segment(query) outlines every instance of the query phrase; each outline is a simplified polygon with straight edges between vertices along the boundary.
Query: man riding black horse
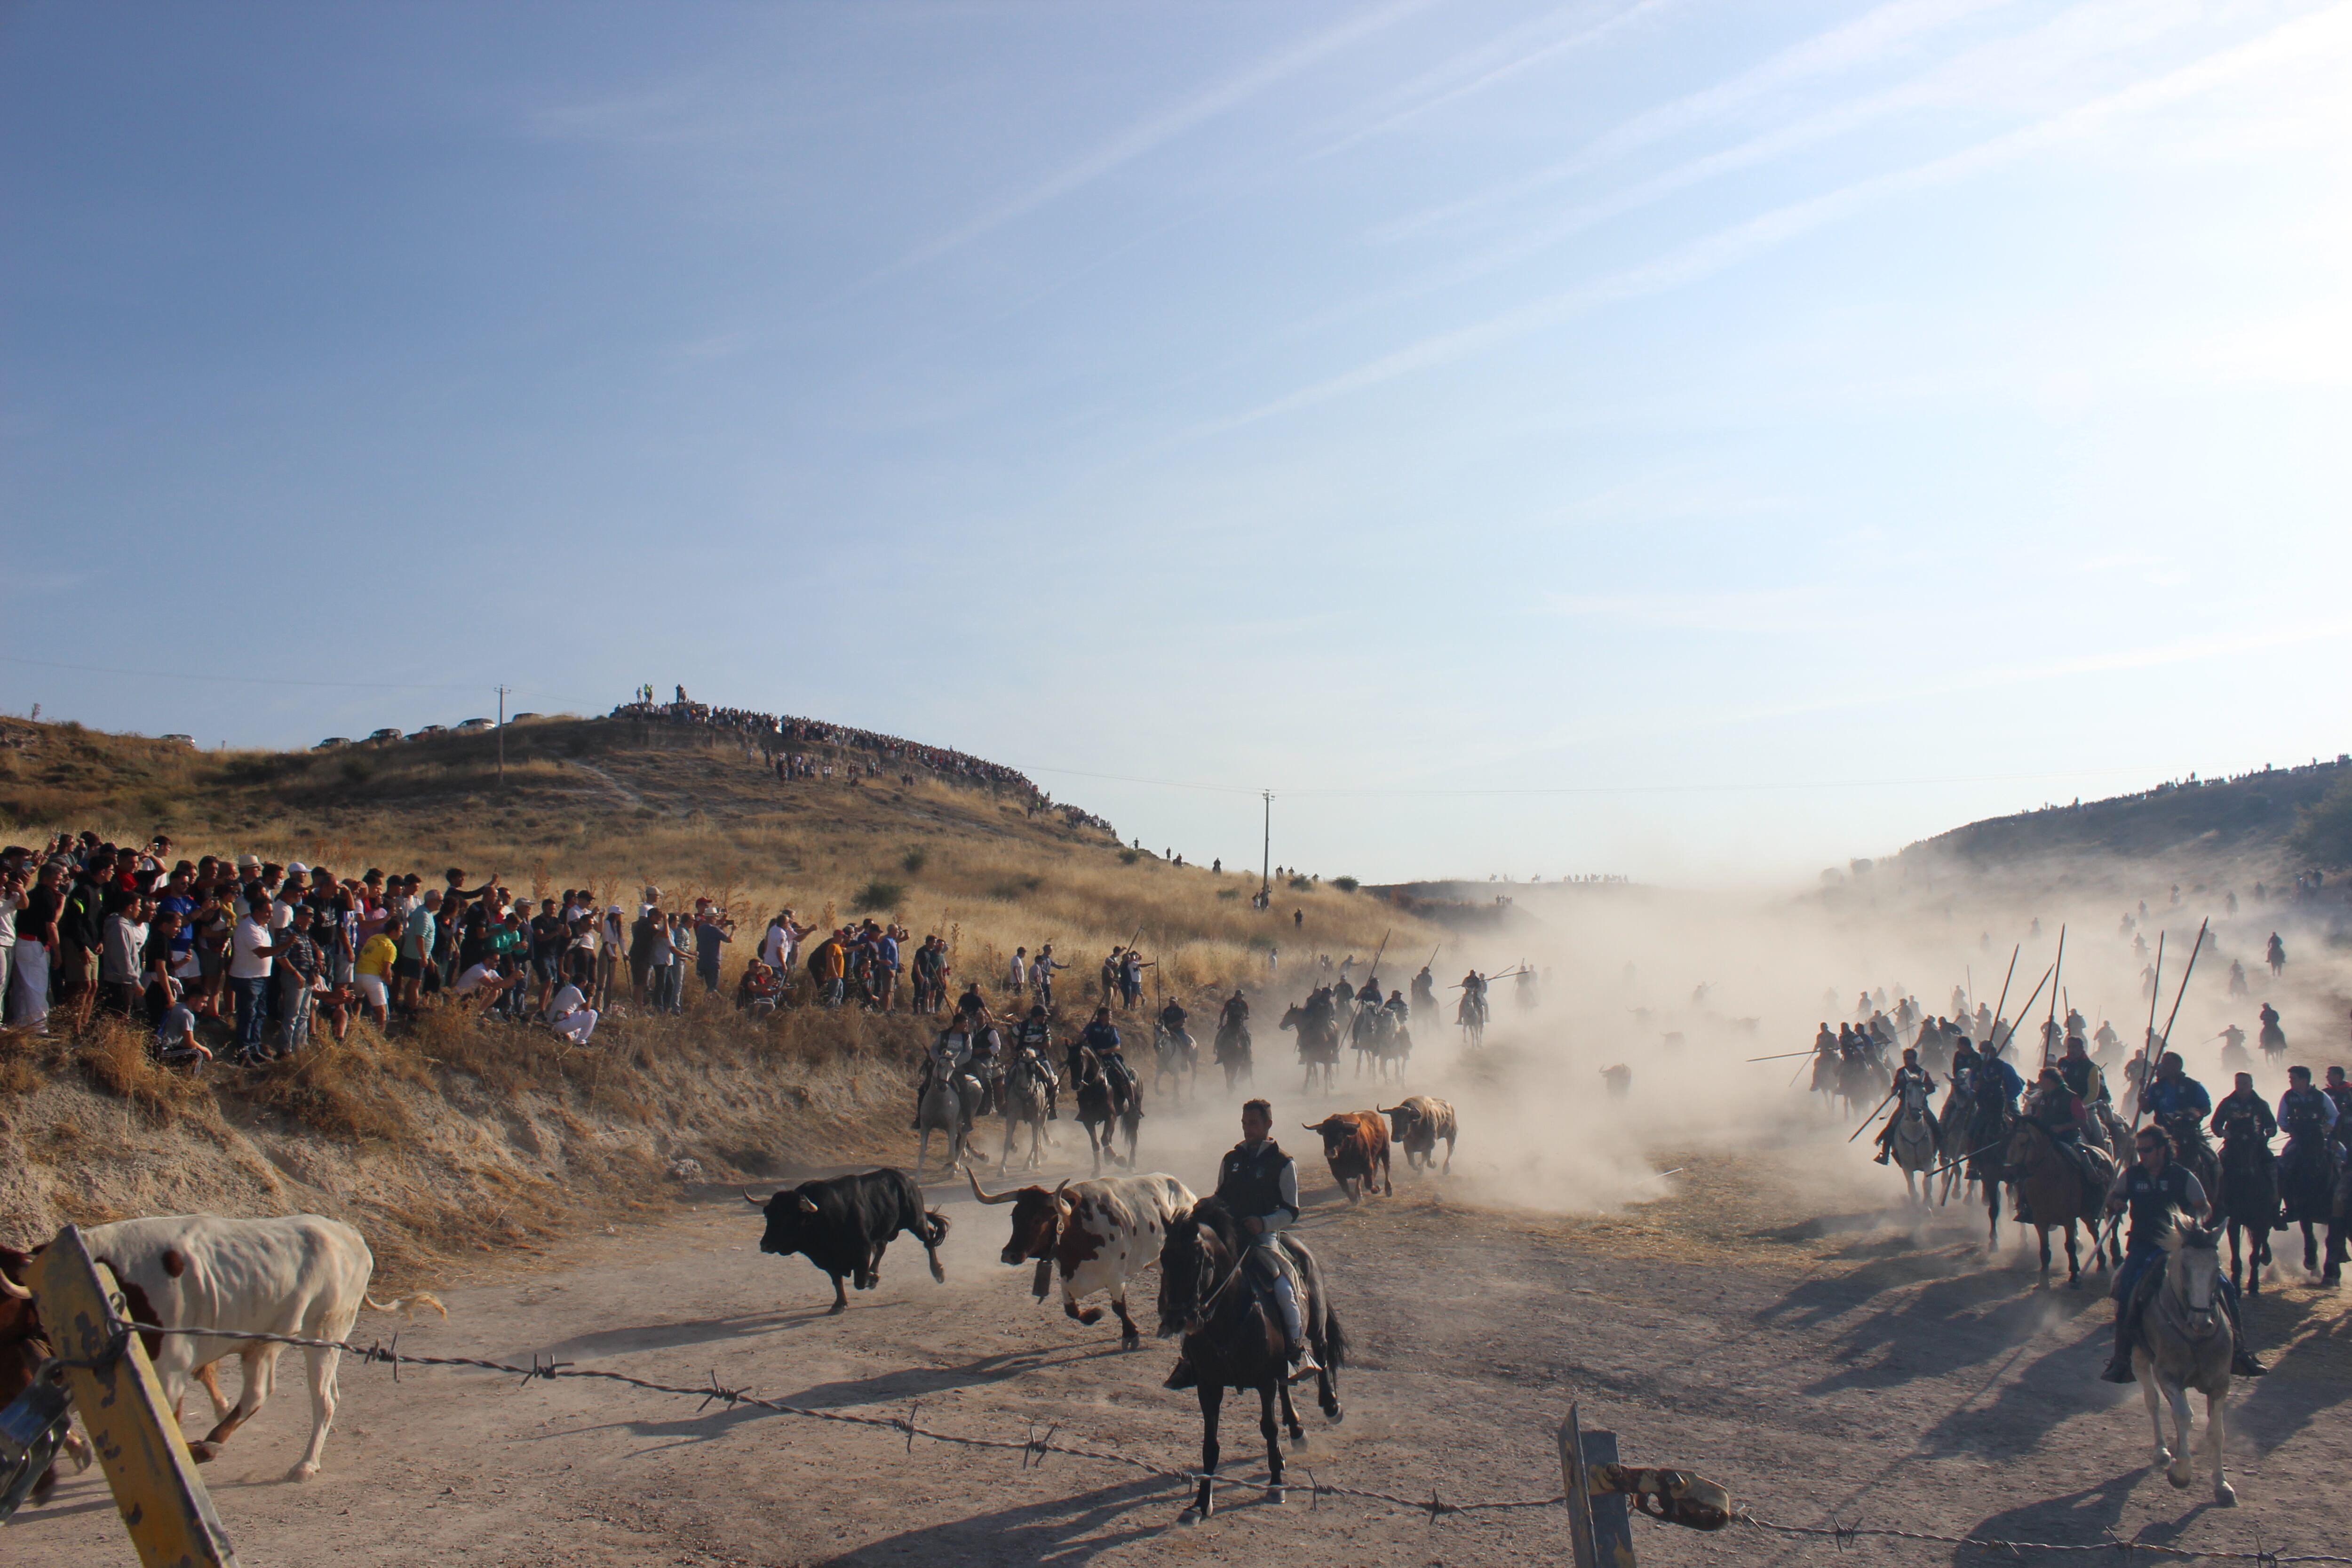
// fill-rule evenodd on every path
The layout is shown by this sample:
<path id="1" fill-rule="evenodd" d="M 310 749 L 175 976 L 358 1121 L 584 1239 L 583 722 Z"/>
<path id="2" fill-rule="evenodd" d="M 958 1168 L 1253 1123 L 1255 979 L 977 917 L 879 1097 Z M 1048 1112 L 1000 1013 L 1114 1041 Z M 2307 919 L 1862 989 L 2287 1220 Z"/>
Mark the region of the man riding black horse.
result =
<path id="1" fill-rule="evenodd" d="M 1114 1110 L 1123 1111 L 1131 1107 L 1138 1117 L 1142 1114 L 1132 1072 L 1124 1059 L 1119 1034 L 1112 1021 L 1109 1005 L 1097 1006 L 1093 1020 L 1071 1046 L 1069 1062 L 1074 1084 L 1084 1081 L 1083 1052 L 1091 1053 L 1100 1067 L 1112 1096 Z"/>
<path id="2" fill-rule="evenodd" d="M 1300 1215 L 1296 1163 L 1272 1140 L 1271 1107 L 1265 1100 L 1251 1099 L 1241 1107 L 1242 1141 L 1223 1158 L 1213 1196 L 1235 1215 L 1242 1231 L 1251 1239 L 1241 1269 L 1249 1289 L 1272 1310 L 1282 1328 L 1288 1381 L 1297 1383 L 1321 1371 L 1303 1331 L 1299 1306 L 1290 1274 L 1278 1257 L 1278 1234 L 1296 1224 Z M 1192 1368 L 1181 1357 L 1164 1385 L 1173 1390 L 1194 1386 Z"/>

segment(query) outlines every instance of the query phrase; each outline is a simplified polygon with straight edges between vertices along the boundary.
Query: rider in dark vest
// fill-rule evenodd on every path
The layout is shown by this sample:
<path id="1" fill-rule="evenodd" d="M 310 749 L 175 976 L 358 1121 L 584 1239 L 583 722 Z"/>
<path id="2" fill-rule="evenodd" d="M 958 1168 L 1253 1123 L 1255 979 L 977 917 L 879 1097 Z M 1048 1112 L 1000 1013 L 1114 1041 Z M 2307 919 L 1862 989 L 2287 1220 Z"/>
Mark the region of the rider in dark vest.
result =
<path id="1" fill-rule="evenodd" d="M 2267 1149 L 2270 1139 L 2275 1136 L 2279 1125 L 2271 1110 L 2255 1089 L 2252 1073 L 2236 1073 L 2234 1089 L 2216 1106 L 2209 1122 L 2212 1132 L 2226 1139 L 2233 1123 L 2243 1121 L 2251 1123 L 2251 1129 Z"/>
<path id="2" fill-rule="evenodd" d="M 1894 1106 L 1875 1140 L 1879 1151 L 1874 1163 L 1887 1164 L 1891 1155 L 1891 1143 L 1896 1127 L 1904 1113 L 1903 1096 L 1906 1086 L 1916 1084 L 1926 1095 L 1932 1095 L 1937 1084 L 1931 1074 L 1919 1062 L 1916 1047 L 1905 1047 L 1901 1064 L 1894 1072 L 1891 1097 Z"/>
<path id="3" fill-rule="evenodd" d="M 2108 1093 L 2102 1072 L 2087 1053 L 2086 1043 L 2080 1035 L 2070 1035 L 2064 1039 L 2063 1053 L 2056 1066 L 2068 1089 L 2087 1104 L 2107 1099 Z"/>
<path id="4" fill-rule="evenodd" d="M 2162 1242 L 2176 1225 L 2200 1222 L 2208 1212 L 2208 1198 L 2192 1172 L 2171 1160 L 2172 1140 L 2160 1127 L 2140 1127 L 2136 1136 L 2137 1161 L 2117 1177 L 2105 1205 L 2111 1213 L 2129 1213 L 2125 1259 L 2111 1293 L 2117 1303 L 2115 1348 L 2109 1365 L 2100 1374 L 2105 1381 L 2125 1384 L 2137 1381 L 2129 1363 L 2140 1303 L 2136 1300 L 2140 1281 L 2152 1269 L 2161 1272 L 2168 1258 Z M 2260 1376 L 2265 1372 L 2245 1345 L 2234 1285 L 2225 1276 L 2220 1282 L 2220 1298 L 2231 1318 L 2236 1344 L 2233 1375 Z"/>
<path id="5" fill-rule="evenodd" d="M 1083 1076 L 1079 1049 L 1093 1053 L 1111 1088 L 1114 1103 L 1134 1105 L 1139 1117 L 1141 1110 L 1133 1076 L 1123 1057 L 1122 1047 L 1118 1029 L 1111 1022 L 1109 1006 L 1098 1006 L 1093 1019 L 1072 1047 L 1071 1066 L 1074 1083 Z"/>
<path id="6" fill-rule="evenodd" d="M 1186 1033 L 1185 1026 L 1189 1017 L 1187 1011 L 1177 999 L 1171 997 L 1158 1016 L 1158 1023 L 1171 1037 L 1184 1037 Z"/>
<path id="7" fill-rule="evenodd" d="M 1265 1100 L 1251 1099 L 1242 1108 L 1243 1140 L 1222 1160 L 1213 1196 L 1232 1213 L 1249 1241 L 1242 1265 L 1246 1283 L 1278 1319 L 1283 1331 L 1290 1381 L 1297 1382 L 1319 1371 L 1302 1327 L 1299 1306 L 1287 1276 L 1275 1259 L 1278 1233 L 1295 1224 L 1300 1215 L 1295 1162 L 1271 1138 L 1271 1107 Z M 1165 1386 L 1181 1389 L 1194 1386 L 1191 1366 L 1180 1358 Z"/>

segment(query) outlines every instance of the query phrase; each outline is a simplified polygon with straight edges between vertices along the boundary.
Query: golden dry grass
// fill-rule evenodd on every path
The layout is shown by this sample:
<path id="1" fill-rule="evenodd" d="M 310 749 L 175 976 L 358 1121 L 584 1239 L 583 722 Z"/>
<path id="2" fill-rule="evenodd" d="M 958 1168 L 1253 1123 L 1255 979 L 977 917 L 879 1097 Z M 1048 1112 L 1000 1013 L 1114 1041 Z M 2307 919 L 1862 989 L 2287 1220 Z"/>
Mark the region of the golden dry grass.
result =
<path id="1" fill-rule="evenodd" d="M 1188 993 L 1265 978 L 1269 944 L 1295 963 L 1318 952 L 1367 955 L 1392 931 L 1391 952 L 1416 967 L 1441 933 L 1373 895 L 1319 883 L 1279 887 L 1271 914 L 1249 909 L 1255 876 L 1175 865 L 1024 810 L 1013 797 L 933 781 L 778 784 L 755 756 L 704 732 L 613 721 L 556 720 L 509 731 L 505 784 L 499 784 L 494 738 L 473 736 L 322 753 L 201 752 L 68 726 L 0 721 L 0 833 L 27 844 L 47 832 L 90 827 L 121 842 L 142 842 L 158 827 L 175 838 L 175 855 L 249 851 L 353 875 L 370 867 L 422 872 L 431 883 L 451 864 L 540 898 L 583 885 L 602 902 L 632 905 L 641 886 L 658 885 L 672 906 L 707 896 L 729 908 L 741 926 L 727 971 L 737 973 L 769 917 L 785 906 L 826 927 L 864 912 L 894 914 L 917 933 L 950 936 L 956 981 L 977 976 L 992 992 L 1013 949 L 1052 943 L 1082 988 L 1111 945 L 1136 940 L 1161 966 L 1153 982 Z"/>

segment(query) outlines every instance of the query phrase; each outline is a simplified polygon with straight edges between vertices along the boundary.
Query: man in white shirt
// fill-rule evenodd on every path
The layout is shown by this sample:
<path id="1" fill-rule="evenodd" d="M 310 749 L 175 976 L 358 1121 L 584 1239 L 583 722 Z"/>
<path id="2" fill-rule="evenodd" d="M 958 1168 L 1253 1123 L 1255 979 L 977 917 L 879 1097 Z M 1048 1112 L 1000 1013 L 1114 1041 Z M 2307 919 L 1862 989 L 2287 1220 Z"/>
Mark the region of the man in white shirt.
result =
<path id="1" fill-rule="evenodd" d="M 1022 994 L 1025 984 L 1026 952 L 1025 947 L 1018 947 L 1008 966 L 1008 984 L 1010 994 L 1016 998 Z"/>
<path id="2" fill-rule="evenodd" d="M 587 1005 L 585 997 L 576 985 L 567 983 L 557 989 L 549 1005 L 549 1022 L 555 1032 L 575 1046 L 587 1044 L 601 1016 L 597 1010 Z"/>
<path id="3" fill-rule="evenodd" d="M 249 910 L 237 921 L 232 931 L 228 979 L 235 996 L 239 1054 L 257 1060 L 261 1053 L 266 998 L 274 971 L 273 958 L 278 950 L 272 943 L 273 933 L 265 920 Z"/>

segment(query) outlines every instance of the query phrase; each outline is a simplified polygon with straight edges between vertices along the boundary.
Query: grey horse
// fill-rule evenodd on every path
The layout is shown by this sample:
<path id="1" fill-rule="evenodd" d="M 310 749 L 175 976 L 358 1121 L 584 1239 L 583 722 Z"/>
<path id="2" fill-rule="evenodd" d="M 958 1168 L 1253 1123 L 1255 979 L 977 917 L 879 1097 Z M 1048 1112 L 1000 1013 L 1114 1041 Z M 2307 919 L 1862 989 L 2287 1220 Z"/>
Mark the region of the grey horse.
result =
<path id="1" fill-rule="evenodd" d="M 914 1180 L 920 1187 L 929 1140 L 934 1130 L 946 1133 L 949 1148 L 947 1174 L 950 1177 L 964 1165 L 968 1153 L 969 1131 L 983 1094 L 980 1083 L 967 1073 L 957 1073 L 951 1079 L 944 1075 L 936 1075 L 921 1099 L 918 1117 L 920 1137 Z"/>
<path id="2" fill-rule="evenodd" d="M 2187 1394 L 2192 1388 L 2205 1394 L 2208 1440 L 2217 1506 L 2233 1506 L 2236 1499 L 2223 1469 L 2225 1408 L 2231 1380 L 2234 1341 L 2231 1319 L 2221 1300 L 2221 1282 L 2217 1232 L 2202 1227 L 2176 1227 L 2164 1243 L 2168 1254 L 2163 1282 L 2142 1313 L 2133 1349 L 2133 1369 L 2142 1386 L 2155 1436 L 2158 1464 L 2167 1466 L 2167 1477 L 2173 1488 L 2188 1489 L 2193 1477 L 2189 1438 L 2192 1419 Z M 2177 1441 L 2168 1446 L 2158 1389 L 2173 1413 Z"/>

